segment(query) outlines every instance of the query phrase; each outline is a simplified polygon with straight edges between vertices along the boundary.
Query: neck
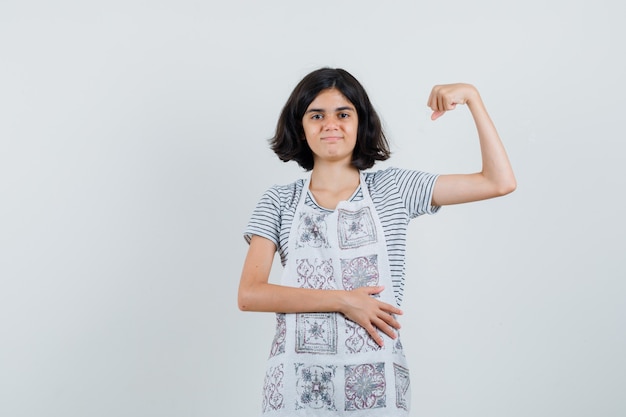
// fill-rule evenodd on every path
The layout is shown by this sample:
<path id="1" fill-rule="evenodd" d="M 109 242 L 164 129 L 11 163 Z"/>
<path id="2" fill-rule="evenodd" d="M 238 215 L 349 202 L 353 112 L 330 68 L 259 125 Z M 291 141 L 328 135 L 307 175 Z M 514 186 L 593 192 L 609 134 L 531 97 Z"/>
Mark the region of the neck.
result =
<path id="1" fill-rule="evenodd" d="M 360 174 L 359 170 L 350 164 L 326 164 L 321 162 L 315 164 L 311 174 L 311 181 L 310 188 L 319 190 L 338 191 L 348 189 L 356 189 L 360 181 Z"/>

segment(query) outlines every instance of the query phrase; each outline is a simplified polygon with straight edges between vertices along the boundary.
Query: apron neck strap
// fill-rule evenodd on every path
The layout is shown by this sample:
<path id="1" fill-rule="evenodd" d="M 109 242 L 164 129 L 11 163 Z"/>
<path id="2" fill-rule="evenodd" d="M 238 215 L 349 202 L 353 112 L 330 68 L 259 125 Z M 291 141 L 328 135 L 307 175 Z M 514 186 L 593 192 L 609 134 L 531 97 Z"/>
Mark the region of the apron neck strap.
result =
<path id="1" fill-rule="evenodd" d="M 371 199 L 368 188 L 365 181 L 365 173 L 361 171 L 359 173 L 359 186 L 363 195 L 363 200 L 369 200 Z M 303 206 L 305 203 L 307 194 L 311 191 L 309 188 L 311 180 L 311 175 L 309 175 L 304 181 L 302 192 L 298 203 L 298 207 Z M 353 195 L 357 193 L 358 189 L 357 187 Z"/>

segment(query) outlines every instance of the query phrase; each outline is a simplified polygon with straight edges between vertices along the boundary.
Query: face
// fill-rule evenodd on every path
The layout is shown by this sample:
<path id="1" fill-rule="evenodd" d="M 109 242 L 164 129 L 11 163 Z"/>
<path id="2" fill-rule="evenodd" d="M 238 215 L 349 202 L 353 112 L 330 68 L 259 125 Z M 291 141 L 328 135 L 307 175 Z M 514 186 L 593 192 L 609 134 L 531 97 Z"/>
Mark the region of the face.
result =
<path id="1" fill-rule="evenodd" d="M 321 161 L 330 162 L 351 163 L 352 153 L 356 144 L 358 125 L 358 116 L 354 106 L 338 89 L 329 89 L 321 91 L 308 107 L 303 118 L 302 122 L 306 140 L 314 156 L 314 165 Z"/>

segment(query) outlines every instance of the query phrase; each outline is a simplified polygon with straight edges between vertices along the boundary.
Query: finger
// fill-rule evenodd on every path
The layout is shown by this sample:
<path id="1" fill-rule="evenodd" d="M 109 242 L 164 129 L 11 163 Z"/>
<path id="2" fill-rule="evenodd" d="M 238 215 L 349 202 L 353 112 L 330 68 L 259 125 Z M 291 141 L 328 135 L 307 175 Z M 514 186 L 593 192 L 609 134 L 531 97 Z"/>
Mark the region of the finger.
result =
<path id="1" fill-rule="evenodd" d="M 383 321 L 384 321 L 387 326 L 390 327 L 395 330 L 396 329 L 400 329 L 401 326 L 399 322 L 393 314 L 385 312 L 380 312 L 377 318 Z"/>
<path id="2" fill-rule="evenodd" d="M 435 120 L 442 116 L 445 112 L 443 111 L 434 111 L 431 116 L 431 120 Z"/>
<path id="3" fill-rule="evenodd" d="M 445 102 L 445 98 L 443 95 L 439 95 L 438 97 L 437 108 L 438 111 L 445 111 L 446 109 Z"/>
<path id="4" fill-rule="evenodd" d="M 378 319 L 375 323 L 376 327 L 392 339 L 396 339 L 397 335 L 395 329 L 387 324 L 384 320 Z"/>
<path id="5" fill-rule="evenodd" d="M 383 337 L 378 333 L 377 328 L 372 325 L 371 325 L 366 329 L 371 338 L 380 346 L 384 346 L 384 342 Z"/>
<path id="6" fill-rule="evenodd" d="M 394 329 L 400 329 L 401 326 L 397 319 L 391 314 L 383 313 L 380 317 L 386 324 Z"/>
<path id="7" fill-rule="evenodd" d="M 371 287 L 365 287 L 368 295 L 378 294 L 379 293 L 383 291 L 385 287 L 383 286 L 375 286 Z"/>
<path id="8" fill-rule="evenodd" d="M 387 303 L 381 302 L 380 301 L 379 307 L 382 311 L 388 314 L 396 314 L 401 315 L 403 314 L 402 310 L 395 306 Z"/>
<path id="9" fill-rule="evenodd" d="M 453 102 L 451 102 L 451 103 L 447 105 L 446 110 L 454 110 L 456 107 L 457 103 Z"/>
<path id="10" fill-rule="evenodd" d="M 432 90 L 427 101 L 427 106 L 431 108 L 433 108 L 434 96 L 434 90 Z"/>

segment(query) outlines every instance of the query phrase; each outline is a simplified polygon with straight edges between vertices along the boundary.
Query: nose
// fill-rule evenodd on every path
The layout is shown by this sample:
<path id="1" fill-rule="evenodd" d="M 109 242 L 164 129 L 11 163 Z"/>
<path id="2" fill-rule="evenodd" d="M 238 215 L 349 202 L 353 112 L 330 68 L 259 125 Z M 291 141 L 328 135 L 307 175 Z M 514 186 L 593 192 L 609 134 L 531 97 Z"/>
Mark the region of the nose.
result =
<path id="1" fill-rule="evenodd" d="M 337 118 L 335 117 L 328 117 L 324 119 L 325 123 L 324 124 L 324 130 L 337 130 L 338 128 L 339 122 Z"/>

